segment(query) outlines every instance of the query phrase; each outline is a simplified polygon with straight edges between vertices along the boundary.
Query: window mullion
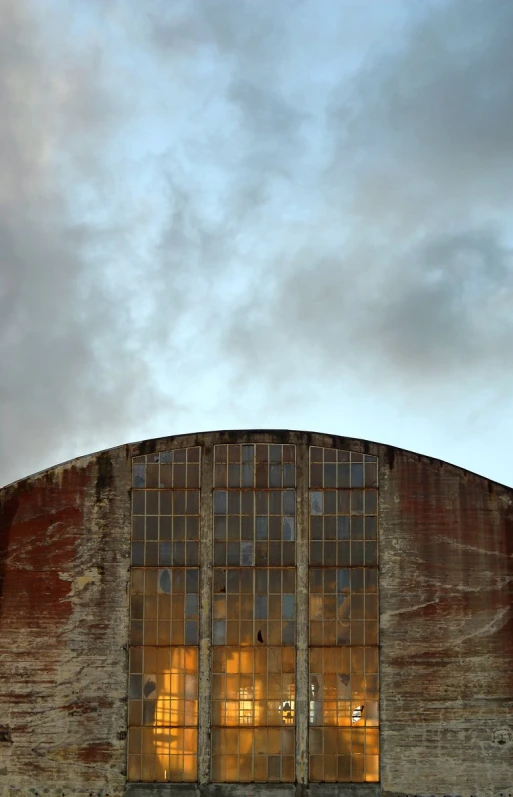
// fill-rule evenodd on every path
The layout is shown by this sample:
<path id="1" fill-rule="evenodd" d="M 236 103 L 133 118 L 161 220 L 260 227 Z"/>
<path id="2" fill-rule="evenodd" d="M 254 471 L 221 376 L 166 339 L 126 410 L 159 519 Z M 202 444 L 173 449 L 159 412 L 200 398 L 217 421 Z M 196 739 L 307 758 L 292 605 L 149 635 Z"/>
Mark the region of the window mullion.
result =
<path id="1" fill-rule="evenodd" d="M 199 785 L 207 784 L 210 779 L 211 758 L 210 751 L 211 697 L 212 676 L 211 632 L 212 600 L 213 544 L 212 522 L 213 512 L 213 448 L 204 446 L 201 461 L 201 483 L 202 487 L 200 509 L 200 593 L 199 662 L 198 744 L 198 779 Z"/>
<path id="2" fill-rule="evenodd" d="M 297 446 L 296 464 L 297 472 L 296 490 L 297 500 L 296 576 L 296 742 L 296 780 L 298 784 L 307 784 L 309 779 L 308 768 L 308 721 L 309 699 L 309 663 L 308 659 L 309 647 L 308 629 L 309 605 L 308 570 L 309 528 L 309 452 L 308 445 L 304 443 Z"/>

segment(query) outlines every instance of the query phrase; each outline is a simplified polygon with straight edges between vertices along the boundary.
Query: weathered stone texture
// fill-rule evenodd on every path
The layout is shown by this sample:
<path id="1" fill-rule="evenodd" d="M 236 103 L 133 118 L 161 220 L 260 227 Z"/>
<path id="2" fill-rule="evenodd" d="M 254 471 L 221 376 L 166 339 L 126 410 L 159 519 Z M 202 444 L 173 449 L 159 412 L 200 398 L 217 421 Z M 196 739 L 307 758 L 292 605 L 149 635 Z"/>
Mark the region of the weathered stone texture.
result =
<path id="1" fill-rule="evenodd" d="M 460 795 L 464 797 L 506 797 L 513 794 L 513 491 L 452 466 L 400 450 L 358 440 L 294 432 L 229 432 L 145 441 L 74 461 L 0 490 L 0 795 L 121 795 L 125 793 L 125 757 L 131 456 L 183 446 L 255 440 L 338 447 L 378 455 L 380 463 L 380 647 L 381 791 L 389 795 Z M 366 786 L 346 786 L 347 794 L 364 794 Z M 236 786 L 209 788 L 217 793 L 237 792 Z M 319 784 L 310 791 L 321 796 L 332 788 Z"/>
<path id="2" fill-rule="evenodd" d="M 443 463 L 432 462 L 405 452 L 397 452 L 390 462 L 384 462 L 381 485 L 380 548 L 381 665 L 381 777 L 383 792 L 413 794 L 497 795 L 511 793 L 513 783 L 513 623 L 512 600 L 513 570 L 513 518 L 512 491 Z M 503 744 L 494 738 L 500 729 L 506 729 Z"/>
<path id="3" fill-rule="evenodd" d="M 127 466 L 123 458 L 106 454 L 70 463 L 6 488 L 1 495 L 0 722 L 9 728 L 11 743 L 0 743 L 0 793 L 25 795 L 46 787 L 56 794 L 122 794 L 124 789 L 126 702 L 127 598 L 129 505 L 126 492 Z"/>

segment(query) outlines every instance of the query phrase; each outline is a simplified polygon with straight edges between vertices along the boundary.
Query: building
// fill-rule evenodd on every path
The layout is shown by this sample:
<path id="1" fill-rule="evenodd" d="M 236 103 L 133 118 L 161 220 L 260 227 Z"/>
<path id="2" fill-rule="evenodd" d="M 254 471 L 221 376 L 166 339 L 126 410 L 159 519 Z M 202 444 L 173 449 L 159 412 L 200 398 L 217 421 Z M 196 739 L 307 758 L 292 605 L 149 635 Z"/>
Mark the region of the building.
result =
<path id="1" fill-rule="evenodd" d="M 70 461 L 0 490 L 0 795 L 225 795 L 359 795 L 460 795 L 464 797 L 512 797 L 513 791 L 513 490 L 443 462 L 400 449 L 361 440 L 304 432 L 255 430 L 191 434 L 130 444 Z"/>

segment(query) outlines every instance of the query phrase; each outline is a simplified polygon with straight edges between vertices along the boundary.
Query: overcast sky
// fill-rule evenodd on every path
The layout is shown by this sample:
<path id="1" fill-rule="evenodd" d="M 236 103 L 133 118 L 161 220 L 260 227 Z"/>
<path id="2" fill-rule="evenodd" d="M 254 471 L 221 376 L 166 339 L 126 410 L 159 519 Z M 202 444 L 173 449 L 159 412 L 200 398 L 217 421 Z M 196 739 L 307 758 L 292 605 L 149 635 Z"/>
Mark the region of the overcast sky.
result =
<path id="1" fill-rule="evenodd" d="M 512 485 L 513 410 L 513 46 L 513 1 L 499 0 L 1 0 L 0 35 L 0 485 L 81 454 L 143 438 L 221 428 L 297 428 L 361 437 L 426 453 Z"/>

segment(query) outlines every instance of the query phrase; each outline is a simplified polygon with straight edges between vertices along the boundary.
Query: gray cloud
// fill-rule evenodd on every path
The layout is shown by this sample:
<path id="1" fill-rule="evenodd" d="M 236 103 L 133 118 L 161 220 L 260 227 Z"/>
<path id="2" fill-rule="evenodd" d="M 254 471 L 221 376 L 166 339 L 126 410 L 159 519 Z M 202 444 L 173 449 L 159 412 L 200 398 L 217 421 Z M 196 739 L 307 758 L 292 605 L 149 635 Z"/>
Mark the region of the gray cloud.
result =
<path id="1" fill-rule="evenodd" d="M 343 160 L 349 150 L 358 157 L 360 182 L 356 194 L 357 206 L 365 210 L 366 194 L 376 186 L 381 199 L 385 190 L 392 199 L 390 214 L 398 201 L 411 202 L 420 210 L 428 209 L 429 215 L 439 222 L 435 208 L 428 207 L 437 195 L 437 205 L 452 214 L 454 222 L 461 213 L 485 214 L 492 209 L 501 211 L 511 198 L 513 112 L 511 102 L 513 87 L 513 60 L 508 33 L 513 22 L 513 9 L 509 3 L 497 0 L 487 5 L 479 0 L 455 1 L 434 6 L 432 12 L 409 28 L 398 52 L 380 58 L 357 79 L 349 102 L 338 103 L 335 95 L 332 106 L 333 133 L 339 142 L 338 158 Z"/>
<path id="2" fill-rule="evenodd" d="M 433 4 L 420 18 L 408 20 L 396 50 L 378 53 L 349 82 L 344 77 L 327 100 L 326 149 L 333 154 L 315 186 L 322 196 L 303 229 L 297 228 L 273 258 L 277 277 L 271 291 L 265 287 L 259 292 L 260 310 L 251 314 L 249 304 L 237 315 L 228 340 L 247 363 L 246 348 L 252 339 L 267 342 L 272 354 L 266 366 L 277 371 L 284 362 L 302 368 L 301 348 L 310 351 L 318 378 L 353 373 L 395 388 L 465 390 L 487 378 L 499 386 L 510 385 L 513 354 L 513 274 L 509 223 L 513 160 L 513 64 L 508 32 L 513 21 L 511 3 L 458 2 Z"/>
<path id="3" fill-rule="evenodd" d="M 412 264 L 405 264 L 401 288 L 390 292 L 377 314 L 378 338 L 384 359 L 388 352 L 409 372 L 425 379 L 444 379 L 464 376 L 469 371 L 480 380 L 488 370 L 500 375 L 506 365 L 504 358 L 511 356 L 513 325 L 511 305 L 513 299 L 512 256 L 499 243 L 493 232 L 473 229 L 456 234 L 433 237 L 412 253 Z"/>
<path id="4" fill-rule="evenodd" d="M 67 456 L 136 437 L 182 430 L 200 416 L 202 426 L 246 424 L 248 401 L 267 418 L 273 406 L 307 407 L 314 383 L 353 391 L 375 385 L 394 399 L 443 392 L 458 406 L 462 392 L 484 386 L 487 402 L 510 389 L 513 332 L 510 209 L 512 197 L 513 57 L 509 42 L 513 10 L 504 0 L 431 0 L 419 6 L 398 0 L 370 8 L 352 0 L 280 3 L 221 0 L 136 3 L 94 1 L 79 11 L 50 3 L 46 15 L 34 0 L 6 2 L 0 37 L 0 99 L 6 123 L 0 129 L 0 433 L 1 483 Z"/>
<path id="5" fill-rule="evenodd" d="M 78 451 L 104 434 L 112 439 L 131 415 L 145 374 L 145 364 L 133 338 L 127 341 L 126 332 L 132 321 L 123 308 L 126 290 L 114 290 L 108 285 L 109 259 L 112 250 L 124 250 L 125 219 L 118 230 L 82 211 L 80 224 L 68 182 L 97 202 L 109 177 L 100 154 L 107 138 L 124 113 L 117 98 L 109 93 L 106 64 L 102 67 L 93 51 L 72 52 L 61 44 L 66 40 L 66 17 L 61 21 L 58 13 L 40 22 L 31 3 L 4 3 L 0 40 L 0 102 L 4 122 L 1 127 L 0 154 L 2 185 L 0 192 L 0 456 L 2 467 L 0 481 L 8 480 Z"/>

